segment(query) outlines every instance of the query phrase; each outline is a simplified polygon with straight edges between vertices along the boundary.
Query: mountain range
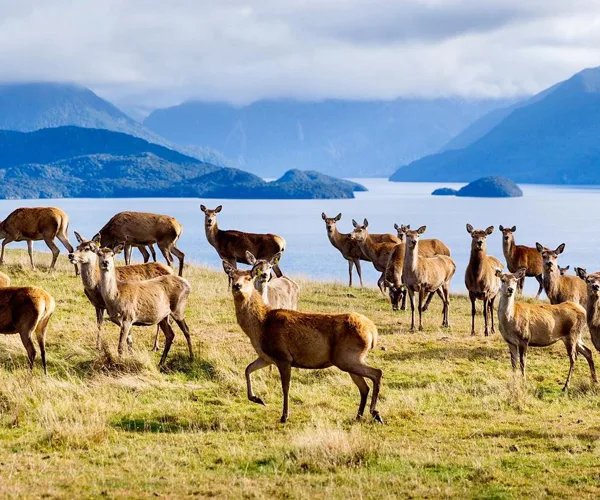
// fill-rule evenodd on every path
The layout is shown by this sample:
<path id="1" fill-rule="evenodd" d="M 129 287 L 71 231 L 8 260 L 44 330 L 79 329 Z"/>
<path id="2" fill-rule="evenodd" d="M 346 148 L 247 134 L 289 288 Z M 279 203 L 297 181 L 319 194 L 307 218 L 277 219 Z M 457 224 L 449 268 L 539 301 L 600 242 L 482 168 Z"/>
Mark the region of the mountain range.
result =
<path id="1" fill-rule="evenodd" d="M 533 97 L 501 110 L 497 110 L 475 122 L 446 146 L 441 153 L 424 157 L 398 169 L 389 179 L 396 181 L 421 181 L 468 182 L 481 176 L 504 176 L 521 183 L 566 184 L 600 184 L 600 68 L 591 68 L 580 72 L 563 82 L 556 84 Z"/>

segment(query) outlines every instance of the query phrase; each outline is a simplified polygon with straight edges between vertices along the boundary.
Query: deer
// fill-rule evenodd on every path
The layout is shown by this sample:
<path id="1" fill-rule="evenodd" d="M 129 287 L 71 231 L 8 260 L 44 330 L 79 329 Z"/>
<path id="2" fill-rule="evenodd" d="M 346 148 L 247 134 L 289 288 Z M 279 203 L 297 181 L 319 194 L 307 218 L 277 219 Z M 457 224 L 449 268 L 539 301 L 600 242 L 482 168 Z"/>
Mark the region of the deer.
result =
<path id="1" fill-rule="evenodd" d="M 261 234 L 249 233 L 233 230 L 220 230 L 218 226 L 217 215 L 222 209 L 222 204 L 213 209 L 208 209 L 203 203 L 200 207 L 205 216 L 205 233 L 208 241 L 216 250 L 220 258 L 226 261 L 236 269 L 237 263 L 250 264 L 245 256 L 247 250 L 258 259 L 271 260 L 276 254 L 285 252 L 286 242 L 282 237 L 272 234 Z M 281 277 L 282 273 L 279 266 L 279 262 L 276 262 L 273 268 L 276 277 Z"/>
<path id="2" fill-rule="evenodd" d="M 451 256 L 450 250 L 440 239 L 424 239 L 419 241 L 420 255 L 428 257 L 436 255 L 442 255 Z M 411 225 L 403 225 L 393 224 L 397 232 L 398 238 L 401 242 L 404 242 L 406 233 L 410 229 Z"/>
<path id="3" fill-rule="evenodd" d="M 456 265 L 450 257 L 445 255 L 438 255 L 431 257 L 423 257 L 419 255 L 419 238 L 426 230 L 426 226 L 422 226 L 415 230 L 406 230 L 406 252 L 404 263 L 402 279 L 407 289 L 411 307 L 411 331 L 415 330 L 415 300 L 414 293 L 418 291 L 419 331 L 423 331 L 422 316 L 424 301 L 426 294 L 437 293 L 443 302 L 442 321 L 442 327 L 450 327 L 449 316 L 450 282 L 456 271 Z"/>
<path id="4" fill-rule="evenodd" d="M 269 261 L 262 259 L 258 260 L 247 250 L 246 257 L 252 267 L 251 271 L 257 291 L 260 293 L 264 304 L 273 309 L 285 309 L 296 310 L 300 286 L 296 282 L 285 276 L 272 278 L 272 272 L 273 268 L 279 260 L 281 255 L 277 254 Z"/>
<path id="5" fill-rule="evenodd" d="M 178 274 L 181 278 L 183 274 L 185 255 L 176 245 L 183 231 L 181 224 L 172 216 L 150 213 L 125 211 L 115 214 L 99 231 L 101 246 L 106 247 L 113 247 L 126 241 L 124 257 L 127 265 L 131 264 L 131 246 L 139 247 L 146 263 L 149 257 L 144 247 L 149 245 L 154 255 L 152 245 L 156 243 L 169 266 L 173 268 L 173 255 L 178 258 L 179 264 Z"/>
<path id="6" fill-rule="evenodd" d="M 539 287 L 535 298 L 538 299 L 543 290 L 543 262 L 540 253 L 534 248 L 515 244 L 514 233 L 516 230 L 516 226 L 508 227 L 504 227 L 500 224 L 499 229 L 502 233 L 502 246 L 508 269 L 512 274 L 522 268 L 526 268 L 526 274 L 519 283 L 519 291 L 522 293 L 524 285 L 525 277 L 535 277 L 538 283 Z"/>
<path id="7" fill-rule="evenodd" d="M 97 328 L 96 345 L 97 349 L 101 349 L 101 333 L 104 317 L 104 313 L 107 308 L 100 290 L 100 271 L 98 265 L 98 257 L 95 250 L 100 247 L 100 239 L 98 234 L 91 240 L 87 240 L 75 231 L 74 234 L 79 244 L 74 251 L 68 255 L 70 262 L 81 266 L 81 276 L 85 295 L 96 311 Z M 163 263 L 147 263 L 115 267 L 117 281 L 138 281 L 151 279 L 159 276 L 172 275 L 174 271 Z M 158 351 L 158 337 L 161 327 L 157 327 L 153 348 L 154 352 Z"/>
<path id="8" fill-rule="evenodd" d="M 47 376 L 47 369 L 45 343 L 48 324 L 55 310 L 55 300 L 51 295 L 41 288 L 33 286 L 19 287 L 9 287 L 0 288 L 0 334 L 19 334 L 28 356 L 30 370 L 33 370 L 36 353 L 33 341 L 34 333 L 38 344 L 44 373 Z"/>
<path id="9" fill-rule="evenodd" d="M 567 276 L 568 274 L 568 270 L 570 269 L 570 265 L 568 265 L 564 267 L 558 266 L 558 268 L 560 276 Z M 542 281 L 542 285 L 543 287 L 543 283 Z"/>
<path id="10" fill-rule="evenodd" d="M 378 242 L 372 238 L 368 231 L 368 220 L 365 218 L 362 225 L 358 224 L 353 218 L 352 222 L 355 229 L 350 234 L 350 238 L 358 243 L 361 250 L 373 264 L 376 270 L 382 273 L 378 280 L 377 284 L 382 294 L 385 295 L 385 275 L 387 264 L 394 249 L 400 242 Z"/>
<path id="11" fill-rule="evenodd" d="M 466 228 L 472 239 L 471 244 L 470 258 L 465 275 L 465 283 L 471 303 L 471 314 L 472 322 L 471 336 L 475 335 L 476 300 L 483 300 L 484 334 L 487 338 L 489 333 L 488 326 L 488 311 L 491 316 L 491 333 L 495 335 L 494 314 L 494 305 L 495 299 L 500 289 L 500 280 L 496 273 L 497 269 L 504 270 L 504 265 L 496 258 L 487 254 L 487 237 L 493 233 L 494 227 L 490 226 L 484 230 L 475 230 L 471 224 L 467 224 Z"/>
<path id="12" fill-rule="evenodd" d="M 142 281 L 121 281 L 117 279 L 114 256 L 123 250 L 124 245 L 120 244 L 113 249 L 105 248 L 92 248 L 97 255 L 100 271 L 100 277 L 99 288 L 111 321 L 120 326 L 120 334 L 118 346 L 118 356 L 122 356 L 125 339 L 127 339 L 131 351 L 130 332 L 132 325 L 146 326 L 159 325 L 165 336 L 165 346 L 158 366 L 163 366 L 165 362 L 175 335 L 169 321 L 169 316 L 176 322 L 183 333 L 187 341 L 190 360 L 194 358 L 189 328 L 185 319 L 185 308 L 191 289 L 188 281 L 181 277 L 173 275 L 165 275 Z"/>
<path id="13" fill-rule="evenodd" d="M 53 256 L 50 269 L 54 269 L 60 252 L 59 248 L 54 242 L 55 237 L 62 243 L 68 252 L 72 252 L 73 248 L 68 237 L 69 218 L 63 210 L 55 207 L 37 207 L 29 208 L 23 207 L 15 210 L 6 217 L 0 224 L 0 239 L 3 239 L 0 257 L 0 264 L 4 264 L 4 258 L 5 248 L 8 243 L 26 241 L 27 245 L 31 268 L 35 269 L 33 258 L 33 241 L 43 240 L 51 251 Z M 75 265 L 76 276 L 79 270 Z"/>
<path id="14" fill-rule="evenodd" d="M 11 280 L 9 276 L 4 273 L 0 272 L 0 287 L 6 287 L 10 286 L 11 282 Z"/>
<path id="15" fill-rule="evenodd" d="M 545 247 L 539 243 L 536 243 L 536 247 L 542 258 L 544 267 L 543 282 L 545 292 L 551 304 L 558 304 L 563 302 L 570 301 L 578 303 L 585 308 L 587 307 L 587 299 L 588 295 L 585 281 L 576 276 L 560 276 L 558 269 L 558 256 L 563 253 L 565 246 L 564 242 L 554 250 Z"/>
<path id="16" fill-rule="evenodd" d="M 564 343 L 570 363 L 570 369 L 562 390 L 568 390 L 578 353 L 584 356 L 589 365 L 592 381 L 596 383 L 597 379 L 591 350 L 583 344 L 582 334 L 586 324 L 586 310 L 576 302 L 568 301 L 553 305 L 545 304 L 531 304 L 524 302 L 514 302 L 519 283 L 527 274 L 527 268 L 524 267 L 512 274 L 503 274 L 501 270 L 497 270 L 496 274 L 501 282 L 501 286 L 498 312 L 499 328 L 502 336 L 509 347 L 512 367 L 515 372 L 520 364 L 521 375 L 525 377 L 527 354 L 528 347 L 547 347 L 560 340 Z"/>
<path id="17" fill-rule="evenodd" d="M 235 269 L 229 262 L 223 260 L 223 267 L 230 277 L 237 322 L 249 339 L 258 356 L 245 370 L 248 401 L 264 405 L 264 401 L 255 395 L 252 388 L 251 373 L 274 364 L 279 371 L 283 395 L 283 407 L 280 423 L 286 423 L 289 417 L 289 391 L 292 368 L 323 369 L 334 366 L 348 373 L 359 390 L 361 398 L 356 419 L 361 419 L 366 406 L 369 389 L 364 377 L 371 380 L 373 384 L 370 412 L 375 421 L 384 423 L 376 408 L 383 372 L 365 363 L 368 352 L 375 348 L 377 340 L 377 328 L 370 319 L 358 313 L 328 314 L 308 313 L 282 309 L 269 309 L 254 286 L 252 272 Z"/>
<path id="18" fill-rule="evenodd" d="M 592 273 L 588 274 L 584 268 L 576 268 L 579 277 L 585 281 L 588 295 L 587 304 L 586 316 L 592 342 L 596 350 L 600 351 L 600 272 Z"/>

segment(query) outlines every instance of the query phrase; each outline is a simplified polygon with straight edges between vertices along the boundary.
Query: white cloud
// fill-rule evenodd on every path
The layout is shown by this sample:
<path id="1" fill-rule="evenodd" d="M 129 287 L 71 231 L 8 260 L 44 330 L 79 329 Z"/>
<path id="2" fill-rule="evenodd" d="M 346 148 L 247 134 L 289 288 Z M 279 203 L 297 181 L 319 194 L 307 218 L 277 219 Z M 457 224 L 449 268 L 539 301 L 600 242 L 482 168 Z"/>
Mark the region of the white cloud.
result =
<path id="1" fill-rule="evenodd" d="M 170 105 L 185 99 L 226 100 L 242 103 L 262 98 L 291 97 L 309 99 L 335 98 L 384 99 L 402 96 L 508 96 L 536 92 L 588 66 L 600 64 L 600 5 L 597 1 L 531 0 L 269 0 L 254 1 L 132 0 L 0 0 L 0 77 L 6 81 L 42 80 L 79 82 L 116 101 L 145 106 Z"/>

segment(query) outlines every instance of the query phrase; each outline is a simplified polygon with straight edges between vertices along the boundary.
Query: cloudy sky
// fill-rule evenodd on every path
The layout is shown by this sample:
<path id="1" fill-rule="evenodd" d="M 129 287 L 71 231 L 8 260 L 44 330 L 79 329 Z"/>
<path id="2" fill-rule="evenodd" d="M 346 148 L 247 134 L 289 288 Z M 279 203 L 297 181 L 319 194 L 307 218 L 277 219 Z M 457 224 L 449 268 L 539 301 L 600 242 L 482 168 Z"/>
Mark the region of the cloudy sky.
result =
<path id="1" fill-rule="evenodd" d="M 76 81 L 121 104 L 155 107 L 173 104 L 192 98 L 246 103 L 261 98 L 291 97 L 305 99 L 339 98 L 362 99 L 386 99 L 401 96 L 436 96 L 499 97 L 534 93 L 586 67 L 600 65 L 600 0 L 256 0 L 252 1 L 224 0 L 0 0 L 0 79 L 7 81 Z"/>

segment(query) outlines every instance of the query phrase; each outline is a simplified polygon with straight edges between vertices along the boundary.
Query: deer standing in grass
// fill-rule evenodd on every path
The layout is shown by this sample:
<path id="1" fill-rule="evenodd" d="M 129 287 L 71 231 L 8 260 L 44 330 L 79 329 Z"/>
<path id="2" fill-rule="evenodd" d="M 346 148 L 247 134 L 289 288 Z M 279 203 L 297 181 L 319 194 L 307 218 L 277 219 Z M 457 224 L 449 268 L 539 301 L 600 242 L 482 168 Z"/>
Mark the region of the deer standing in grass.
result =
<path id="1" fill-rule="evenodd" d="M 536 243 L 536 247 L 542 258 L 544 270 L 543 281 L 544 289 L 551 304 L 557 304 L 568 301 L 576 302 L 586 308 L 588 295 L 586 283 L 577 276 L 560 276 L 558 268 L 558 257 L 564 250 L 565 246 L 564 242 L 554 250 L 544 247 L 540 243 Z"/>
<path id="2" fill-rule="evenodd" d="M 282 255 L 277 254 L 269 261 L 262 259 L 258 260 L 248 251 L 246 256 L 248 261 L 252 267 L 251 272 L 257 291 L 261 294 L 264 304 L 273 309 L 285 309 L 296 310 L 300 287 L 297 283 L 285 276 L 272 278 L 273 269 Z"/>
<path id="3" fill-rule="evenodd" d="M 500 224 L 499 229 L 502 233 L 502 246 L 508 269 L 511 273 L 515 273 L 522 268 L 526 268 L 526 273 L 519 283 L 519 291 L 522 293 L 524 285 L 525 277 L 535 277 L 539 285 L 536 297 L 538 299 L 543 290 L 543 261 L 541 256 L 537 249 L 521 245 L 516 245 L 514 238 L 514 233 L 516 230 L 516 226 L 509 227 L 504 227 Z"/>
<path id="4" fill-rule="evenodd" d="M 589 329 L 592 342 L 595 348 L 600 352 L 600 272 L 588 274 L 583 268 L 576 268 L 578 275 L 586 284 L 588 297 L 587 302 L 587 312 L 586 310 L 587 324 Z"/>
<path id="5" fill-rule="evenodd" d="M 183 278 L 172 275 L 166 275 L 142 281 L 119 281 L 116 276 L 114 256 L 123 249 L 123 245 L 118 245 L 115 249 L 99 248 L 92 249 L 97 253 L 100 271 L 100 291 L 111 320 L 121 327 L 117 354 L 122 355 L 125 339 L 127 339 L 131 350 L 130 333 L 131 327 L 135 325 L 144 326 L 159 325 L 165 336 L 165 346 L 158 366 L 164 365 L 175 335 L 169 323 L 169 316 L 175 321 L 183 332 L 187 342 L 190 359 L 194 359 L 189 329 L 185 319 L 185 308 L 191 289 L 188 281 Z"/>
<path id="6" fill-rule="evenodd" d="M 527 268 L 522 268 L 513 274 L 504 274 L 498 269 L 497 274 L 501 281 L 501 287 L 498 312 L 500 333 L 509 346 L 513 371 L 517 370 L 519 365 L 523 377 L 525 377 L 527 354 L 528 347 L 544 347 L 549 346 L 560 340 L 565 344 L 570 363 L 570 369 L 563 390 L 567 390 L 571 379 L 578 353 L 585 357 L 588 362 L 593 382 L 597 382 L 596 374 L 591 350 L 584 344 L 582 338 L 583 330 L 586 324 L 586 311 L 582 306 L 574 302 L 569 301 L 554 305 L 542 304 L 516 303 L 515 298 L 519 281 L 526 276 Z"/>
<path id="7" fill-rule="evenodd" d="M 423 308 L 426 295 L 437 292 L 443 303 L 443 313 L 442 327 L 449 327 L 449 305 L 450 295 L 449 290 L 451 280 L 456 270 L 456 266 L 454 262 L 449 256 L 441 255 L 430 257 L 423 257 L 419 255 L 419 238 L 426 230 L 426 226 L 422 226 L 418 229 L 406 231 L 406 254 L 404 260 L 404 264 L 402 280 L 407 288 L 411 307 L 411 330 L 415 330 L 415 300 L 414 293 L 418 292 L 419 330 L 423 330 L 422 319 Z"/>
<path id="8" fill-rule="evenodd" d="M 38 287 L 6 287 L 0 289 L 0 334 L 20 334 L 22 342 L 27 352 L 30 367 L 32 371 L 36 354 L 36 350 L 33 343 L 33 336 L 35 336 L 39 346 L 44 373 L 47 374 L 45 343 L 48 324 L 55 309 L 55 302 L 53 297 L 44 290 Z"/>
<path id="9" fill-rule="evenodd" d="M 466 228 L 472 239 L 471 246 L 470 258 L 465 275 L 465 284 L 468 291 L 471 304 L 471 310 L 472 324 L 471 335 L 475 335 L 476 300 L 483 300 L 484 331 L 484 335 L 488 336 L 489 332 L 488 327 L 488 311 L 491 317 L 491 333 L 495 334 L 494 317 L 494 301 L 500 289 L 500 280 L 496 273 L 496 270 L 503 270 L 504 266 L 498 259 L 486 253 L 487 247 L 486 237 L 493 233 L 494 227 L 490 226 L 485 230 L 475 230 L 470 224 L 466 224 Z"/>
<path id="10" fill-rule="evenodd" d="M 36 268 L 33 260 L 33 241 L 43 240 L 52 252 L 53 256 L 50 268 L 54 269 L 60 250 L 54 242 L 55 238 L 59 240 L 69 252 L 74 251 L 68 237 L 69 218 L 63 210 L 53 207 L 35 207 L 33 208 L 19 208 L 13 211 L 4 221 L 0 222 L 0 237 L 3 241 L 0 256 L 0 264 L 4 264 L 4 255 L 6 244 L 13 242 L 26 241 L 32 270 Z M 79 269 L 75 265 L 76 275 Z"/>
<path id="11" fill-rule="evenodd" d="M 100 270 L 98 266 L 98 257 L 96 251 L 100 245 L 99 234 L 92 240 L 87 240 L 78 233 L 74 232 L 79 244 L 75 250 L 69 254 L 70 262 L 81 265 L 81 276 L 84 288 L 84 293 L 96 310 L 97 330 L 96 345 L 99 350 L 101 346 L 101 333 L 104 316 L 104 312 L 107 308 L 100 290 Z M 144 264 L 120 266 L 115 269 L 117 281 L 138 281 L 151 279 L 159 276 L 172 275 L 174 271 L 169 267 L 161 263 L 148 263 Z M 153 351 L 158 351 L 158 336 L 161 328 L 157 326 L 154 342 Z M 132 341 L 129 337 L 128 341 L 131 345 Z"/>
<path id="12" fill-rule="evenodd" d="M 277 254 L 281 254 L 285 251 L 286 243 L 282 237 L 272 234 L 261 234 L 249 233 L 233 230 L 219 230 L 217 220 L 217 214 L 221 212 L 222 206 L 218 206 L 213 210 L 201 205 L 200 207 L 205 216 L 205 231 L 208 242 L 216 249 L 220 258 L 230 264 L 233 268 L 237 268 L 237 263 L 250 264 L 247 260 L 246 254 L 247 250 L 257 259 L 271 260 Z M 282 274 L 279 266 L 279 262 L 275 262 L 273 269 L 276 276 L 281 278 Z"/>
<path id="13" fill-rule="evenodd" d="M 289 391 L 292 368 L 322 369 L 334 366 L 348 373 L 359 389 L 361 395 L 357 418 L 362 419 L 369 391 L 365 378 L 371 379 L 373 386 L 370 413 L 376 421 L 383 422 L 376 408 L 383 371 L 365 364 L 365 359 L 369 351 L 375 347 L 377 339 L 377 328 L 367 317 L 356 313 L 334 314 L 320 314 L 268 308 L 263 302 L 254 285 L 251 271 L 238 271 L 224 260 L 222 265 L 232 279 L 232 291 L 238 324 L 249 338 L 259 357 L 245 369 L 248 400 L 264 405 L 264 401 L 253 393 L 250 375 L 255 371 L 273 364 L 278 368 L 282 384 L 283 398 L 282 424 L 289 419 Z"/>
<path id="14" fill-rule="evenodd" d="M 99 232 L 101 244 L 105 247 L 110 248 L 125 242 L 125 261 L 128 266 L 131 262 L 132 245 L 138 247 L 144 257 L 144 263 L 149 259 L 148 253 L 144 246 L 149 246 L 155 258 L 155 253 L 152 245 L 156 243 L 170 267 L 173 267 L 173 254 L 177 257 L 179 264 L 178 275 L 182 277 L 185 255 L 176 245 L 183 231 L 181 224 L 172 216 L 149 213 L 128 211 L 117 213 L 107 222 Z"/>
<path id="15" fill-rule="evenodd" d="M 361 250 L 372 263 L 376 270 L 382 273 L 377 283 L 381 293 L 385 295 L 385 273 L 388 262 L 395 247 L 400 243 L 399 240 L 394 242 L 379 242 L 370 235 L 368 231 L 368 221 L 365 217 L 363 225 L 359 225 L 353 218 L 352 222 L 355 229 L 350 234 L 350 238 L 354 241 L 358 242 Z"/>

